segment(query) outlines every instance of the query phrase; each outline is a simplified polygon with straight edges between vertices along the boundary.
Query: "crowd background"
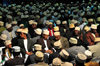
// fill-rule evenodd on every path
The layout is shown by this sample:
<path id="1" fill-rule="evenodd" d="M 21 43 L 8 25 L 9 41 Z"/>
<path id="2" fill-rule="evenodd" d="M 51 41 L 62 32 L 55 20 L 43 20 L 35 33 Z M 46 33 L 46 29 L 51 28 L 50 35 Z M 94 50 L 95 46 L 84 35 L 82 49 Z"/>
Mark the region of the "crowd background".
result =
<path id="1" fill-rule="evenodd" d="M 3 0 L 3 1 L 0 5 L 0 65 L 7 66 L 23 65 L 28 66 L 92 66 L 90 65 L 96 66 L 100 66 L 100 19 L 100 4 L 98 0 L 92 1 L 93 0 L 72 1 L 60 0 L 62 1 L 54 0 L 33 0 L 23 0 L 19 1 L 11 0 Z"/>

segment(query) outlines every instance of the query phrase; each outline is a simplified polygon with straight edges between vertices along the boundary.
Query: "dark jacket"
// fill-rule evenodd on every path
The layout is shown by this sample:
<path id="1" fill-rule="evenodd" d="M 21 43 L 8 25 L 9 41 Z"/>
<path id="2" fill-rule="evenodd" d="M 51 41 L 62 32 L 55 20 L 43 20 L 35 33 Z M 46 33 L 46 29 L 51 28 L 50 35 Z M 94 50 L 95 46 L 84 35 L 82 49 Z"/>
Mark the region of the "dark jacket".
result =
<path id="1" fill-rule="evenodd" d="M 24 57 L 26 53 L 26 51 L 24 45 L 24 40 L 23 39 L 19 39 L 18 42 L 18 46 L 22 47 L 21 48 L 21 52 Z M 32 42 L 32 40 L 28 39 L 27 40 L 27 47 L 29 52 L 33 51 L 32 50 L 32 48 L 34 45 Z"/>
<path id="2" fill-rule="evenodd" d="M 46 47 L 44 43 L 43 38 L 40 38 L 37 42 L 37 43 L 42 45 L 42 46 L 43 52 L 45 47 Z M 47 39 L 47 45 L 50 51 L 51 49 L 52 51 L 52 48 L 50 40 Z"/>

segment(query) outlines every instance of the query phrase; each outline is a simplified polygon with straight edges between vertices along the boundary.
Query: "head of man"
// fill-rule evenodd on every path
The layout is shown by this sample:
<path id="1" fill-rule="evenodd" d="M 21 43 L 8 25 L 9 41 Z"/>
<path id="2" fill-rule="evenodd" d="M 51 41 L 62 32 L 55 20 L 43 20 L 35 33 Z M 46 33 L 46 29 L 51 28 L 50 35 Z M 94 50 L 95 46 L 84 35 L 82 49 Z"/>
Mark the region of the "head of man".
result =
<path id="1" fill-rule="evenodd" d="M 55 39 L 56 41 L 60 40 L 61 36 L 60 37 L 60 32 L 56 32 L 54 33 Z"/>
<path id="2" fill-rule="evenodd" d="M 11 40 L 7 40 L 5 41 L 5 45 L 7 48 L 11 48 L 12 46 Z"/>
<path id="3" fill-rule="evenodd" d="M 48 30 L 44 30 L 43 33 L 43 37 L 45 40 L 48 39 L 49 35 L 49 31 Z"/>
<path id="4" fill-rule="evenodd" d="M 6 28 L 10 33 L 13 29 L 11 24 L 7 24 L 6 27 Z"/>
<path id="5" fill-rule="evenodd" d="M 20 37 L 23 39 L 27 39 L 28 29 L 26 27 L 25 29 L 21 29 L 21 32 Z"/>
<path id="6" fill-rule="evenodd" d="M 75 27 L 74 33 L 76 33 L 74 34 L 78 36 L 80 33 L 80 27 Z"/>
<path id="7" fill-rule="evenodd" d="M 37 28 L 37 22 L 33 22 L 32 27 L 33 29 Z"/>
<path id="8" fill-rule="evenodd" d="M 49 27 L 50 29 L 53 28 L 53 23 L 51 22 L 49 22 Z"/>

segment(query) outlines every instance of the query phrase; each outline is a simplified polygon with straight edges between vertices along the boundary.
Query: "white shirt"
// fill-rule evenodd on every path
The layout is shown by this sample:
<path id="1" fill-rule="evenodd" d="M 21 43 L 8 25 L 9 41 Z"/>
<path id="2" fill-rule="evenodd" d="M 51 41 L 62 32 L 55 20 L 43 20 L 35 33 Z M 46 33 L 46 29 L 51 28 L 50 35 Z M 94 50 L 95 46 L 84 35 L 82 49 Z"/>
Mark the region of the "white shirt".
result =
<path id="1" fill-rule="evenodd" d="M 27 39 L 25 39 L 24 42 L 24 46 L 26 51 L 28 52 L 27 43 Z M 28 56 L 29 55 L 25 54 L 25 57 L 24 64 L 27 60 Z"/>
<path id="2" fill-rule="evenodd" d="M 26 51 L 28 51 L 27 44 L 27 39 L 25 39 L 24 42 L 24 46 Z"/>
<path id="3" fill-rule="evenodd" d="M 87 23 L 84 23 L 79 26 L 81 29 L 82 31 L 83 29 L 86 24 Z"/>
<path id="4" fill-rule="evenodd" d="M 47 40 L 44 40 L 45 47 L 44 50 L 49 50 L 48 46 L 47 45 Z"/>

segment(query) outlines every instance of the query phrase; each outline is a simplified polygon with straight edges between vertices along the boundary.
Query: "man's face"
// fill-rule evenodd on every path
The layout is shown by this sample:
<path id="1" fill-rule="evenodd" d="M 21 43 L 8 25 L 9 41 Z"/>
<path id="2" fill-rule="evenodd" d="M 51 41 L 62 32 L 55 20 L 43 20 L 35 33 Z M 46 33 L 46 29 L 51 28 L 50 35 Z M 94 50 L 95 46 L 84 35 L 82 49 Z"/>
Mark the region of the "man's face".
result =
<path id="1" fill-rule="evenodd" d="M 33 23 L 32 28 L 36 28 L 37 26 L 38 25 L 34 24 Z"/>
<path id="2" fill-rule="evenodd" d="M 92 32 L 95 33 L 97 32 L 96 29 L 92 29 Z"/>
<path id="3" fill-rule="evenodd" d="M 13 30 L 11 26 L 10 28 L 6 29 L 10 32 Z"/>
<path id="4" fill-rule="evenodd" d="M 49 28 L 52 28 L 54 26 L 50 25 L 49 24 Z"/>
<path id="5" fill-rule="evenodd" d="M 12 44 L 8 44 L 10 45 L 7 45 L 8 48 L 12 48 Z"/>
<path id="6" fill-rule="evenodd" d="M 60 40 L 60 35 L 56 36 L 55 34 L 55 38 L 57 41 Z"/>
<path id="7" fill-rule="evenodd" d="M 22 33 L 21 32 L 20 36 L 22 39 L 26 39 L 27 38 L 26 34 Z"/>
<path id="8" fill-rule="evenodd" d="M 75 35 L 79 35 L 79 31 L 77 30 L 75 30 Z"/>
<path id="9" fill-rule="evenodd" d="M 48 39 L 49 35 L 47 35 L 43 34 L 43 37 L 44 39 Z"/>

